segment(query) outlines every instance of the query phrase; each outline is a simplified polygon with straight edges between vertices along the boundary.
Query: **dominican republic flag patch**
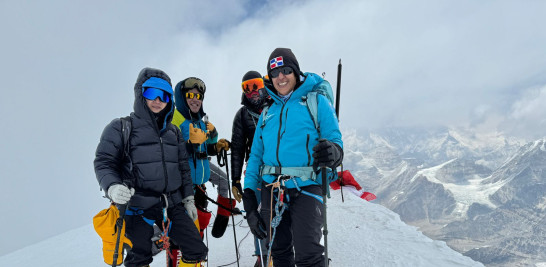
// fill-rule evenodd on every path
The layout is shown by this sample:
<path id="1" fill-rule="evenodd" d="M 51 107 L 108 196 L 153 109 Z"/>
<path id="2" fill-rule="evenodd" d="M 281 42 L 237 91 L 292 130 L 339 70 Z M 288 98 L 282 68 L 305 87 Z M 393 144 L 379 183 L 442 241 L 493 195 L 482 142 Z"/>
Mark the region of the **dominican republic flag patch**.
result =
<path id="1" fill-rule="evenodd" d="M 273 68 L 279 67 L 284 65 L 283 61 L 283 57 L 281 56 L 279 57 L 278 57 L 271 59 L 270 64 L 270 69 L 275 69 Z"/>

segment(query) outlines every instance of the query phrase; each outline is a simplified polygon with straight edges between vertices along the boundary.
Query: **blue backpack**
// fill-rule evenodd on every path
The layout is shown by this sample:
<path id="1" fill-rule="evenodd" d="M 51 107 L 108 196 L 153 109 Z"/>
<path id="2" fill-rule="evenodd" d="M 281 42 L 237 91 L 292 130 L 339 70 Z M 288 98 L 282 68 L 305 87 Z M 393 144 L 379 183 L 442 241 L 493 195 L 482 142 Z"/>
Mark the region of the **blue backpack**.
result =
<path id="1" fill-rule="evenodd" d="M 306 104 L 309 112 L 311 116 L 317 130 L 320 138 L 321 134 L 320 130 L 320 126 L 318 123 L 318 100 L 319 94 L 325 96 L 329 101 L 332 106 L 334 106 L 334 100 L 333 91 L 330 84 L 327 80 L 323 80 L 323 81 L 314 86 L 314 88 L 309 92 L 308 92 L 306 96 L 302 97 Z M 265 120 L 268 110 L 269 106 L 266 106 L 262 112 L 262 127 L 265 126 Z"/>
<path id="2" fill-rule="evenodd" d="M 334 100 L 333 91 L 329 82 L 324 80 L 315 86 L 312 91 L 311 91 L 306 95 L 305 99 L 309 113 L 310 113 L 320 138 L 321 135 L 320 130 L 320 126 L 318 123 L 318 98 L 319 94 L 325 96 L 329 101 L 332 106 L 334 106 Z"/>

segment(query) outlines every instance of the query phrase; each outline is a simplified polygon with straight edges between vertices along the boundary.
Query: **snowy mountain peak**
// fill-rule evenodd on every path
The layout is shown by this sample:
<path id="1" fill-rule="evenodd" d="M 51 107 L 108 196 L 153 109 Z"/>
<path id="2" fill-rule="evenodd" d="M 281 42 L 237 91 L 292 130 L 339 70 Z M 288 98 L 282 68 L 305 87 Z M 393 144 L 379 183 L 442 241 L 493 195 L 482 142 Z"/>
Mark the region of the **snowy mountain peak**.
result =
<path id="1" fill-rule="evenodd" d="M 504 136 L 497 132 L 486 133 L 463 129 L 448 128 L 438 129 L 390 129 L 376 133 L 374 140 L 382 140 L 390 145 L 372 146 L 377 142 L 368 140 L 365 135 L 358 137 L 362 143 L 366 143 L 365 150 L 355 150 L 346 154 L 347 169 L 359 169 L 359 182 L 378 197 L 376 201 L 398 213 L 405 222 L 417 226 L 430 237 L 446 241 L 450 246 L 474 259 L 493 266 L 509 266 L 539 264 L 546 261 L 546 219 L 543 215 L 546 205 L 546 138 L 526 143 L 519 139 Z"/>
<path id="2" fill-rule="evenodd" d="M 341 199 L 340 190 L 332 191 L 332 198 L 328 200 L 328 248 L 329 256 L 332 260 L 332 266 L 342 267 L 359 266 L 421 266 L 425 267 L 450 266 L 456 267 L 467 266 L 484 266 L 480 263 L 472 260 L 449 248 L 445 242 L 434 241 L 425 236 L 414 227 L 404 224 L 397 214 L 379 205 L 367 202 L 351 194 L 345 194 L 343 203 Z M 106 266 L 103 262 L 101 247 L 101 241 L 91 225 L 87 225 L 80 228 L 72 230 L 10 254 L 0 257 L 0 266 L 32 267 L 38 265 L 44 267 L 70 266 L 87 267 Z M 224 236 L 218 239 L 209 237 L 208 241 L 209 249 L 208 266 L 235 266 L 235 255 L 233 234 L 229 233 L 233 229 L 230 224 Z M 255 260 L 254 254 L 254 243 L 246 222 L 241 216 L 235 216 L 236 229 L 239 246 L 241 266 L 252 266 Z M 150 266 L 165 266 L 165 253 L 161 252 L 154 257 L 154 261 Z"/>

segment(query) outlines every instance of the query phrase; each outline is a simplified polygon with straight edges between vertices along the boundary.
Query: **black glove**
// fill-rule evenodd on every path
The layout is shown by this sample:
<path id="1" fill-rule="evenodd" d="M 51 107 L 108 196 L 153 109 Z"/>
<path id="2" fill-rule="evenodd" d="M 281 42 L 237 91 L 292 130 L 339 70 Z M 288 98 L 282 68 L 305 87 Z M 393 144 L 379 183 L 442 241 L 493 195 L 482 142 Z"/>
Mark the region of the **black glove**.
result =
<path id="1" fill-rule="evenodd" d="M 334 169 L 340 165 L 343 157 L 343 153 L 341 148 L 336 144 L 328 140 L 324 139 L 319 139 L 319 143 L 313 147 L 313 151 L 314 151 L 313 155 L 312 155 L 314 159 L 313 168 L 316 173 L 319 167 L 323 167 L 325 166 Z"/>
<path id="2" fill-rule="evenodd" d="M 251 231 L 253 235 L 259 239 L 263 239 L 267 237 L 267 233 L 265 229 L 265 224 L 263 220 L 257 211 L 253 211 L 249 213 L 247 213 L 247 221 Z"/>
<path id="3" fill-rule="evenodd" d="M 247 213 L 246 218 L 249 226 L 253 235 L 260 239 L 264 239 L 267 235 L 265 224 L 263 220 L 257 211 L 258 205 L 255 192 L 248 188 L 244 190 L 242 200 L 243 198 L 243 203 L 245 210 Z"/>

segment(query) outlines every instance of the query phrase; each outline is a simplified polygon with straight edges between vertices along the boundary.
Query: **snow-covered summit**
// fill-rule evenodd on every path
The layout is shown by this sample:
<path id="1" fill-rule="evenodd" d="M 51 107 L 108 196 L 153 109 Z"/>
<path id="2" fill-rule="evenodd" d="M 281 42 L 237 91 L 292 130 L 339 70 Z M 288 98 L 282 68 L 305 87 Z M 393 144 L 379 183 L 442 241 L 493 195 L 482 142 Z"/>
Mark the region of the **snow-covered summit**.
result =
<path id="1" fill-rule="evenodd" d="M 474 261 L 449 248 L 444 242 L 432 240 L 425 236 L 414 227 L 404 224 L 395 213 L 382 206 L 365 201 L 351 194 L 345 193 L 344 197 L 345 202 L 341 201 L 340 191 L 332 191 L 332 198 L 328 199 L 328 244 L 329 256 L 332 260 L 331 266 L 384 266 L 388 267 L 397 266 L 484 266 Z M 71 266 L 86 267 L 107 266 L 102 261 L 101 242 L 92 225 L 89 224 L 9 254 L 0 258 L 0 266 L 14 266 L 23 267 L 38 266 L 46 267 Z M 209 258 L 209 266 L 217 266 L 233 263 L 227 266 L 236 266 L 233 235 L 231 224 L 222 238 L 216 239 L 209 236 L 208 243 L 210 249 Z M 241 255 L 240 266 L 252 266 L 255 258 L 251 256 L 253 252 L 253 241 L 246 223 L 240 215 L 235 218 L 238 241 Z M 151 266 L 165 266 L 165 255 L 163 251 L 155 257 Z"/>
<path id="2" fill-rule="evenodd" d="M 448 128 L 440 129 L 390 129 L 383 131 L 383 135 L 375 133 L 372 139 L 369 134 L 359 135 L 349 132 L 344 135 L 348 148 L 345 155 L 346 169 L 357 169 L 355 178 L 378 196 L 378 202 L 399 214 L 406 223 L 417 226 L 425 233 L 434 239 L 446 241 L 448 245 L 464 254 L 491 266 L 526 265 L 546 261 L 546 252 L 543 209 L 546 205 L 546 138 L 527 143 L 518 139 L 507 137 L 498 132 L 487 133 Z"/>

